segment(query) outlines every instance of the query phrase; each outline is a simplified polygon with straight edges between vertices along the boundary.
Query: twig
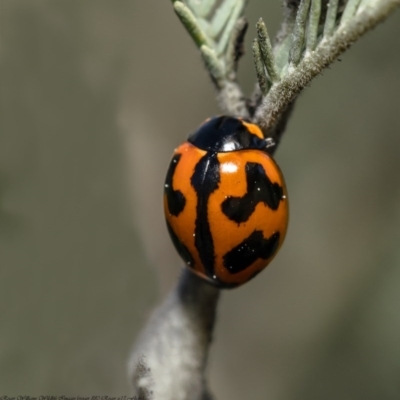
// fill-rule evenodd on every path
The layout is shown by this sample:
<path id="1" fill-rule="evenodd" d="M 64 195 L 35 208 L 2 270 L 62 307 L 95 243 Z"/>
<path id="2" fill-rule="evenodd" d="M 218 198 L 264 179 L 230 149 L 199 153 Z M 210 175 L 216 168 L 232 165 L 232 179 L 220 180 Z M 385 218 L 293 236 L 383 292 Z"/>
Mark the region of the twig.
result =
<path id="1" fill-rule="evenodd" d="M 129 375 L 136 395 L 142 396 L 147 400 L 201 400 L 212 399 L 206 386 L 204 376 L 209 347 L 212 339 L 212 334 L 219 294 L 219 289 L 207 283 L 185 268 L 182 273 L 176 287 L 162 304 L 154 313 L 135 346 L 135 350 L 129 362 Z"/>
<path id="2" fill-rule="evenodd" d="M 260 105 L 256 111 L 254 121 L 259 124 L 268 132 L 272 131 L 290 104 L 294 102 L 296 98 L 303 89 L 308 86 L 312 79 L 318 75 L 338 58 L 338 56 L 351 46 L 355 41 L 385 19 L 396 7 L 400 6 L 400 0 L 372 0 L 361 12 L 357 12 L 350 20 L 346 18 L 332 35 L 331 33 L 334 18 L 328 12 L 327 17 L 329 20 L 325 26 L 324 35 L 314 51 L 306 54 L 296 66 L 295 68 L 289 68 L 285 75 L 281 78 L 280 82 L 272 86 Z M 297 49 L 291 57 L 292 64 L 296 63 L 298 56 Z"/>
<path id="3" fill-rule="evenodd" d="M 225 114 L 246 118 L 250 117 L 246 99 L 238 82 L 236 74 L 238 61 L 243 53 L 243 37 L 248 25 L 243 16 L 246 0 L 225 0 L 210 14 L 216 3 L 216 0 L 198 1 L 185 1 L 173 1 L 174 9 L 181 21 L 199 49 L 206 67 L 217 90 L 217 97 L 220 107 Z"/>

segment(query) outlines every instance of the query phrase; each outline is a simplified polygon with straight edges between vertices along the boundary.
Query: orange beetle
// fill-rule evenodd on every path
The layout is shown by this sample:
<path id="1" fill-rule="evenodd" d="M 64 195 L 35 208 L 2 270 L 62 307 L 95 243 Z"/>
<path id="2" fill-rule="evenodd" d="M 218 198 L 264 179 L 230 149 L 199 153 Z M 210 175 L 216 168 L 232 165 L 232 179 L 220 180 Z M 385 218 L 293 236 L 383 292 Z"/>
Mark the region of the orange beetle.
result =
<path id="1" fill-rule="evenodd" d="M 285 184 L 281 171 L 266 150 L 275 145 L 270 138 L 265 138 L 260 128 L 239 118 L 220 116 L 208 120 L 181 145 L 175 151 L 167 173 L 164 191 L 164 208 L 167 225 L 171 238 L 179 254 L 192 271 L 218 287 L 225 288 L 236 287 L 250 280 L 269 264 L 284 241 L 288 222 L 288 204 Z"/>

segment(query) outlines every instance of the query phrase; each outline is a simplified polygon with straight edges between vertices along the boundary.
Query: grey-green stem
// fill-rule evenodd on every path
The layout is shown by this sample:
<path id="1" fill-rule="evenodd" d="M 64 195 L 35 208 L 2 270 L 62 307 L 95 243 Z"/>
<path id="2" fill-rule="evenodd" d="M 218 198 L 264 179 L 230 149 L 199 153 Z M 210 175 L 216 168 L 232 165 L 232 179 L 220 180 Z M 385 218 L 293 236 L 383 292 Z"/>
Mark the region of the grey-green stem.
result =
<path id="1" fill-rule="evenodd" d="M 256 111 L 254 121 L 262 126 L 265 131 L 269 131 L 273 129 L 287 108 L 296 98 L 299 94 L 311 81 L 315 77 L 331 64 L 358 39 L 386 18 L 395 8 L 400 6 L 400 0 L 375 0 L 375 6 L 371 6 L 367 5 L 361 12 L 356 13 L 348 23 L 343 24 L 330 36 L 324 37 L 313 52 L 302 58 L 298 65 L 294 68 L 289 69 L 287 73 L 281 78 L 280 82 L 272 86 L 267 95 L 263 98 L 262 103 Z"/>
<path id="2" fill-rule="evenodd" d="M 129 361 L 129 377 L 136 395 L 148 400 L 211 400 L 211 396 L 205 383 L 204 372 L 208 356 L 209 347 L 211 343 L 217 305 L 220 291 L 185 268 L 182 272 L 176 287 L 153 314 L 147 325 L 141 334 L 136 344 L 135 349 Z"/>

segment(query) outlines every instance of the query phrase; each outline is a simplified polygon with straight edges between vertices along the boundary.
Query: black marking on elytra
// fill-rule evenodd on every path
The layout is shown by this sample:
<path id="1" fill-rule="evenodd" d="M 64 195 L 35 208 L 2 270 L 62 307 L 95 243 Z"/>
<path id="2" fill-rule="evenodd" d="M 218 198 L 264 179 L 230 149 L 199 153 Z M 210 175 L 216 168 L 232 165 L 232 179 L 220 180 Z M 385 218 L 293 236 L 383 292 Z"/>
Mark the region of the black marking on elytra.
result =
<path id="1" fill-rule="evenodd" d="M 246 269 L 258 259 L 261 258 L 266 260 L 272 257 L 278 248 L 280 235 L 279 231 L 275 233 L 269 238 L 265 239 L 262 231 L 255 230 L 251 235 L 223 256 L 224 265 L 233 275 Z"/>
<path id="2" fill-rule="evenodd" d="M 167 228 L 173 243 L 176 249 L 184 261 L 187 266 L 193 267 L 194 265 L 194 260 L 192 255 L 189 250 L 180 240 L 174 231 L 171 226 L 167 220 Z"/>
<path id="3" fill-rule="evenodd" d="M 238 223 L 239 224 L 248 220 L 254 211 L 258 203 L 262 202 L 263 203 L 273 210 L 277 209 L 282 198 L 283 192 L 283 188 L 277 183 L 272 183 L 261 164 L 248 162 L 245 168 L 247 184 L 247 193 L 242 197 L 238 197 L 230 196 L 222 202 L 221 207 L 223 213 L 230 219 Z"/>
<path id="4" fill-rule="evenodd" d="M 176 168 L 181 157 L 181 154 L 177 154 L 172 158 L 167 174 L 164 189 L 167 198 L 168 208 L 170 213 L 174 216 L 178 216 L 183 210 L 186 204 L 186 200 L 182 192 L 178 190 L 174 190 L 172 182 L 173 182 L 173 178 Z"/>
<path id="5" fill-rule="evenodd" d="M 246 149 L 256 149 L 266 151 L 266 146 L 270 143 L 250 132 L 240 119 L 224 116 L 220 116 L 211 119 L 205 123 L 196 131 L 189 136 L 188 141 L 202 150 L 216 152 L 228 152 Z"/>
<path id="6" fill-rule="evenodd" d="M 220 174 L 219 169 L 220 165 L 216 153 L 207 152 L 199 161 L 196 165 L 191 180 L 191 184 L 196 192 L 197 196 L 196 216 L 195 227 L 195 245 L 207 275 L 211 277 L 214 275 L 214 262 L 215 260 L 214 245 L 208 218 L 208 201 L 211 194 L 218 188 L 220 180 Z"/>

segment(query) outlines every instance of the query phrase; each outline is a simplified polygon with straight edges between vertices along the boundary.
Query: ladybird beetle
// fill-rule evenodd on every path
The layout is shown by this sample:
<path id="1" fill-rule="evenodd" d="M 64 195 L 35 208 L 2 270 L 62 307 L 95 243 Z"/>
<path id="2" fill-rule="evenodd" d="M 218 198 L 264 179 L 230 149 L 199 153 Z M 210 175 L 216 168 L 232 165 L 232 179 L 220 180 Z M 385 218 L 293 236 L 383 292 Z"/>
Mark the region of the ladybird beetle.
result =
<path id="1" fill-rule="evenodd" d="M 272 140 L 265 137 L 258 126 L 238 118 L 219 116 L 207 120 L 181 145 L 175 151 L 167 173 L 164 190 L 164 208 L 168 231 L 176 249 L 188 267 L 195 273 L 220 288 L 230 288 L 238 286 L 251 279 L 267 266 L 282 244 L 286 234 L 288 219 L 288 204 L 285 183 L 279 167 L 268 153 L 268 148 L 274 145 Z"/>

